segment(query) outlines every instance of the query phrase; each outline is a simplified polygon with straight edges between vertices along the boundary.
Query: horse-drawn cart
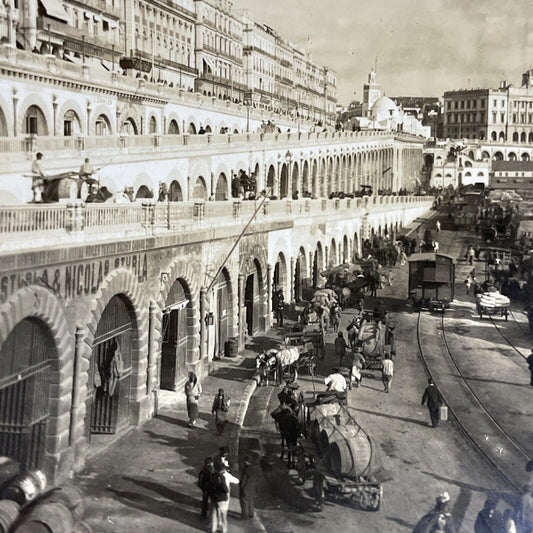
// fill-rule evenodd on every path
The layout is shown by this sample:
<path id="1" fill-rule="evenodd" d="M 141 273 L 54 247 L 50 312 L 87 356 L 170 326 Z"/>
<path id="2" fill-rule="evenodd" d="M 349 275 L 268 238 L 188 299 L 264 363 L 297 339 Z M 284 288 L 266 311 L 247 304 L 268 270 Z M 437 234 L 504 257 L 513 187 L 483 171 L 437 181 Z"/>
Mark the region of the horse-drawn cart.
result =
<path id="1" fill-rule="evenodd" d="M 391 357 L 396 354 L 395 347 L 395 341 L 393 332 L 394 328 L 391 324 L 389 314 L 386 312 L 384 317 L 377 317 L 373 311 L 363 310 L 358 318 L 358 331 L 354 334 L 353 343 L 354 348 L 360 348 L 366 361 L 365 368 L 370 369 L 381 369 L 383 360 L 386 355 Z M 349 338 L 351 338 L 350 331 Z"/>
<path id="2" fill-rule="evenodd" d="M 476 294 L 476 308 L 481 319 L 484 316 L 492 316 L 497 315 L 505 318 L 506 322 L 508 320 L 508 316 L 510 309 L 510 302 L 509 298 L 497 292 L 488 292 Z"/>
<path id="3" fill-rule="evenodd" d="M 304 431 L 305 437 L 299 440 L 299 446 L 297 452 L 297 467 L 300 480 L 302 484 L 308 479 L 312 479 L 314 496 L 318 508 L 322 510 L 323 502 L 327 499 L 355 506 L 360 509 L 372 511 L 379 510 L 384 493 L 380 481 L 382 468 L 377 449 L 370 437 L 357 422 L 349 407 L 336 403 L 323 405 L 308 405 L 306 426 Z"/>

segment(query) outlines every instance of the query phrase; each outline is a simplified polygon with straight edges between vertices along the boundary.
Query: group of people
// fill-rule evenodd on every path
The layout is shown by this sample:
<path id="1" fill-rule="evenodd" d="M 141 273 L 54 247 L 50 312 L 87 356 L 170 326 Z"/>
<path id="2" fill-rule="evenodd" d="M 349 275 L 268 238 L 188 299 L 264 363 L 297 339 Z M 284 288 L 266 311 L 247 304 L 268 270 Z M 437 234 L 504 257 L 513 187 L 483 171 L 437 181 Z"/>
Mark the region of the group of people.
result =
<path id="1" fill-rule="evenodd" d="M 231 494 L 231 485 L 237 485 L 239 489 L 239 500 L 241 508 L 241 518 L 245 520 L 254 518 L 255 512 L 255 496 L 258 473 L 255 458 L 251 455 L 245 455 L 239 478 L 230 473 L 229 448 L 221 447 L 218 454 L 215 458 L 207 457 L 198 476 L 198 485 L 202 492 L 202 501 L 201 514 L 202 518 L 209 518 L 210 526 L 210 533 L 222 532 L 228 533 L 227 518 Z"/>
<path id="2" fill-rule="evenodd" d="M 242 169 L 240 169 L 237 174 L 234 174 L 231 183 L 231 194 L 233 198 L 244 200 L 252 200 L 256 198 L 257 192 L 257 181 L 254 173 L 250 176 Z"/>

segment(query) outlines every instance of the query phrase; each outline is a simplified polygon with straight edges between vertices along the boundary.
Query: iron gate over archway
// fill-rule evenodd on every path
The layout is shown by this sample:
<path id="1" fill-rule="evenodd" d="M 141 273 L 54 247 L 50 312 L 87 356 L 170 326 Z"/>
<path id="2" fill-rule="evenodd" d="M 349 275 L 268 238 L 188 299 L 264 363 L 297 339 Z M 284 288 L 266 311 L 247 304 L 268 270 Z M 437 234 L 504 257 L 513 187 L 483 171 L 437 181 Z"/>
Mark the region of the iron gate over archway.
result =
<path id="1" fill-rule="evenodd" d="M 5 341 L 0 351 L 0 456 L 8 456 L 18 461 L 23 470 L 41 467 L 46 445 L 46 427 L 49 414 L 49 407 L 51 372 L 50 361 L 56 354 L 54 342 L 48 329 L 39 319 L 27 318 L 17 324 Z"/>
<path id="2" fill-rule="evenodd" d="M 90 423 L 89 434 L 114 434 L 120 426 L 124 426 L 129 423 L 130 415 L 129 409 L 130 395 L 130 385 L 132 369 L 133 331 L 132 311 L 122 296 L 116 295 L 109 301 L 99 321 L 94 342 L 89 372 L 90 380 L 87 396 L 87 412 L 90 416 Z"/>

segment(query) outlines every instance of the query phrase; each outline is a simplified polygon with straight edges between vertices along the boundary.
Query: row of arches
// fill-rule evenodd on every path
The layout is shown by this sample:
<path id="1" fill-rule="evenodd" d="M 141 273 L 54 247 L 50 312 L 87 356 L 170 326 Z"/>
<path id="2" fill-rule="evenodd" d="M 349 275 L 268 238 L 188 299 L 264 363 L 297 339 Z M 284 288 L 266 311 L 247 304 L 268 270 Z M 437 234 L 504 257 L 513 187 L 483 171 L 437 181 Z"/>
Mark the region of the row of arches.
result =
<path id="1" fill-rule="evenodd" d="M 17 104 L 13 110 L 0 100 L 0 136 L 5 137 L 13 135 L 64 136 L 92 135 L 101 136 L 123 134 L 131 135 L 152 134 L 177 135 L 186 133 L 192 135 L 207 133 L 242 133 L 242 126 L 228 122 L 222 118 L 215 124 L 210 117 L 204 121 L 197 117 L 180 118 L 177 113 L 170 111 L 161 117 L 153 113 L 144 114 L 144 110 L 135 109 L 118 112 L 109 106 L 101 104 L 91 107 L 84 108 L 72 99 L 60 105 L 48 105 L 41 97 L 31 96 Z"/>
<path id="2" fill-rule="evenodd" d="M 25 469 L 42 468 L 54 479 L 68 476 L 74 462 L 82 464 L 84 457 L 73 458 L 67 451 L 71 447 L 78 453 L 91 447 L 94 438 L 114 435 L 149 416 L 150 409 L 145 407 L 155 389 L 175 389 L 181 386 L 188 371 L 205 372 L 207 362 L 224 350 L 228 341 L 255 335 L 269 327 L 271 320 L 271 296 L 275 288 L 282 287 L 288 300 L 300 300 L 306 289 L 316 285 L 324 268 L 351 260 L 361 247 L 360 228 L 350 221 L 333 236 L 298 245 L 291 251 L 281 242 L 270 263 L 265 248 L 243 242 L 239 263 L 232 266 L 222 264 L 213 282 L 207 287 L 201 284 L 200 269 L 182 253 L 169 263 L 158 254 L 152 258 L 159 265 L 152 273 L 160 283 L 148 285 L 124 265 L 112 270 L 103 281 L 99 290 L 85 301 L 70 302 L 68 316 L 64 305 L 53 293 L 38 285 L 22 286 L 1 308 L 16 309 L 13 313 L 0 313 L 0 454 L 15 458 Z M 398 222 L 376 220 L 370 231 L 380 233 L 398 229 Z"/>

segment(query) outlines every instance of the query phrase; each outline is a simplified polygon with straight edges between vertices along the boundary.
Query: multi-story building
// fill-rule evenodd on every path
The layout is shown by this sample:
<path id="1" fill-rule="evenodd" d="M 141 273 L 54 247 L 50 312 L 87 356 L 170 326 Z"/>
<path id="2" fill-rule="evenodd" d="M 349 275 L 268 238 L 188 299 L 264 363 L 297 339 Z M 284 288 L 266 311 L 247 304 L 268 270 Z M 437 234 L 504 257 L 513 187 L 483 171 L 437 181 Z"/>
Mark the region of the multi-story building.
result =
<path id="1" fill-rule="evenodd" d="M 193 91 L 197 72 L 195 65 L 195 50 L 196 18 L 194 0 L 176 0 L 169 2 L 154 0 L 127 0 L 124 4 L 124 25 L 126 49 L 120 64 L 128 74 Z"/>
<path id="2" fill-rule="evenodd" d="M 511 161 L 495 160 L 492 164 L 492 168 L 489 178 L 489 185 L 492 189 L 504 191 L 511 191 L 515 192 L 525 199 L 533 200 L 533 161 Z"/>
<path id="3" fill-rule="evenodd" d="M 15 0 L 11 0 L 0 13 L 0 36 L 3 43 L 40 54 L 51 55 L 71 63 L 83 63 L 123 75 L 228 101 L 241 102 L 281 114 L 324 122 L 334 122 L 336 102 L 336 74 L 331 69 L 314 64 L 308 54 L 304 53 L 269 27 L 255 22 L 249 13 L 236 11 L 229 0 L 86 0 L 28 0 L 20 4 Z M 120 127 L 129 133 L 135 133 L 134 127 Z"/>
<path id="4" fill-rule="evenodd" d="M 522 86 L 516 88 L 503 81 L 497 89 L 481 89 L 450 91 L 444 93 L 444 123 L 443 134 L 445 138 L 486 140 L 492 142 L 533 143 L 533 86 L 531 82 L 532 70 L 523 74 Z"/>
<path id="5" fill-rule="evenodd" d="M 232 101 L 243 101 L 246 89 L 246 82 L 243 61 L 243 21 L 242 16 L 235 13 L 232 7 L 232 3 L 227 0 L 194 0 L 197 18 L 196 31 L 196 62 L 199 74 L 196 83 L 196 91 L 211 96 Z"/>

